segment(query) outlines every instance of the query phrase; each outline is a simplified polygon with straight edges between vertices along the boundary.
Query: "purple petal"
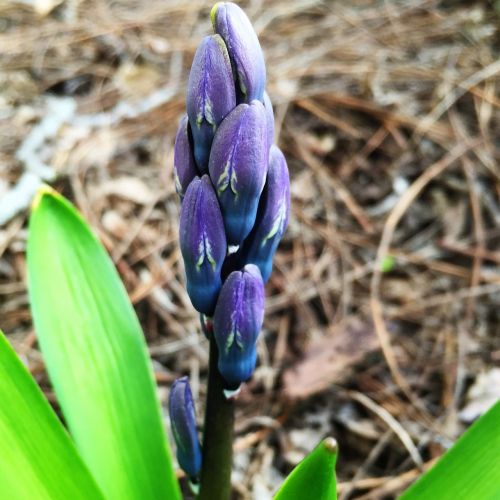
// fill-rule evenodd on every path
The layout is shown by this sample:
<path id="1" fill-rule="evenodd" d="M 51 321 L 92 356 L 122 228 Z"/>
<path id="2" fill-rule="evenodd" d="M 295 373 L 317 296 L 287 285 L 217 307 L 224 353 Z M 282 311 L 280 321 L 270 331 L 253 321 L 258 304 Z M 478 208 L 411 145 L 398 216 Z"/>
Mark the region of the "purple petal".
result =
<path id="1" fill-rule="evenodd" d="M 227 388 L 236 388 L 250 377 L 255 367 L 256 355 L 256 341 L 262 326 L 264 314 L 264 286 L 259 269 L 253 265 L 248 265 L 241 271 L 235 271 L 230 274 L 223 286 L 216 307 L 214 317 L 214 335 L 218 348 L 219 355 L 218 366 L 220 372 L 227 384 Z"/>
<path id="2" fill-rule="evenodd" d="M 177 449 L 177 458 L 180 466 L 192 480 L 196 479 L 201 469 L 202 459 L 201 448 L 197 433 L 195 407 L 188 379 L 186 376 L 178 379 L 174 382 L 170 391 L 168 404 L 171 426 Z"/>
<path id="3" fill-rule="evenodd" d="M 263 105 L 258 101 L 253 101 L 250 105 L 240 104 L 227 116 L 220 126 L 214 139 L 210 156 L 209 169 L 211 179 L 216 189 L 224 220 L 226 235 L 229 244 L 237 245 L 241 243 L 253 227 L 257 210 L 259 197 L 264 186 L 268 163 L 267 128 L 265 111 Z"/>
<path id="4" fill-rule="evenodd" d="M 184 115 L 180 123 L 176 137 L 174 149 L 174 173 L 175 187 L 177 192 L 182 199 L 190 183 L 198 174 L 193 155 L 190 137 L 190 128 L 187 115 Z"/>
<path id="5" fill-rule="evenodd" d="M 234 66 L 239 89 L 243 102 L 249 103 L 255 99 L 262 101 L 266 82 L 266 69 L 262 50 L 256 34 L 250 21 L 242 9 L 232 2 L 219 2 L 212 8 L 211 19 L 215 32 L 222 36 L 228 48 L 229 55 Z"/>
<path id="6" fill-rule="evenodd" d="M 200 312 L 209 316 L 212 315 L 221 286 L 221 268 L 226 254 L 227 246 L 222 217 L 216 195 L 207 174 L 201 178 L 196 177 L 189 186 L 182 203 L 180 219 L 180 245 L 185 267 L 187 283 L 187 290 L 194 307 Z"/>
<path id="7" fill-rule="evenodd" d="M 240 265 L 244 263 L 252 263 L 260 268 L 264 282 L 267 282 L 271 273 L 273 256 L 288 224 L 290 208 L 290 185 L 288 169 L 285 158 L 279 148 L 273 144 L 270 151 L 269 168 L 265 187 L 261 197 L 254 227 L 238 253 Z"/>
<path id="8" fill-rule="evenodd" d="M 211 143 L 217 127 L 224 118 L 236 105 L 235 87 L 230 60 L 226 46 L 222 38 L 218 35 L 206 36 L 196 51 L 190 73 L 187 92 L 187 110 L 194 143 L 194 157 L 200 173 L 206 173 L 208 164 Z"/>

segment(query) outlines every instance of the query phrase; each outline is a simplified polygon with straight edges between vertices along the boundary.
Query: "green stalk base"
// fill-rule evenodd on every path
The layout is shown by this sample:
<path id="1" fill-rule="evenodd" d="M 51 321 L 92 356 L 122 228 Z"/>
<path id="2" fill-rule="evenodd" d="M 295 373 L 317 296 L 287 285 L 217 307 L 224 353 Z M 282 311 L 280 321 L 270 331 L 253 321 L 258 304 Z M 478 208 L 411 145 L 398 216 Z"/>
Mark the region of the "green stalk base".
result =
<path id="1" fill-rule="evenodd" d="M 218 360 L 218 352 L 215 340 L 211 337 L 210 344 L 209 373 L 206 409 L 203 438 L 203 462 L 201 474 L 199 500 L 229 500 L 231 495 L 232 449 L 233 443 L 234 415 L 234 401 L 226 399 L 223 392 L 224 388 L 223 380 L 217 368 Z"/>

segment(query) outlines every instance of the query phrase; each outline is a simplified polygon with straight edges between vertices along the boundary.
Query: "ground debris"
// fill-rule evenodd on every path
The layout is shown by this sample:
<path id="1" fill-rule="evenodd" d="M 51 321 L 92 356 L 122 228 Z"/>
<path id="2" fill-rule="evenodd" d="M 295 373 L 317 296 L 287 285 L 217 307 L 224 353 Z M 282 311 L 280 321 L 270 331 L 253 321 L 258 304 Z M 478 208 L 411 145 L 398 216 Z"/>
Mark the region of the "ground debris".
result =
<path id="1" fill-rule="evenodd" d="M 284 391 L 286 396 L 293 400 L 307 398 L 330 387 L 334 384 L 340 384 L 355 372 L 360 362 L 364 360 L 365 356 L 378 349 L 378 341 L 372 325 L 356 320 L 352 320 L 338 326 L 333 334 L 318 340 L 308 347 L 303 358 L 284 372 L 283 377 Z"/>

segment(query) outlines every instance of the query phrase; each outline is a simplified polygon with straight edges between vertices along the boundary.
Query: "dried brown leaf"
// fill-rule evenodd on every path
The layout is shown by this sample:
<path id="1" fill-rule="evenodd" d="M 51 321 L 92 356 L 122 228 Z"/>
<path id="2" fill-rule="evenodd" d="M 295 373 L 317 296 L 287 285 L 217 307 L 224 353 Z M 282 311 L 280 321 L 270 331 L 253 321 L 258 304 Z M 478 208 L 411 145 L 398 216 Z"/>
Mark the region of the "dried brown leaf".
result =
<path id="1" fill-rule="evenodd" d="M 332 384 L 342 382 L 363 359 L 365 355 L 378 349 L 378 342 L 372 325 L 358 321 L 352 320 L 343 327 L 339 328 L 333 336 L 324 337 L 306 350 L 305 358 L 289 369 L 285 371 L 283 378 L 285 394 L 289 399 L 303 399 L 329 388 Z"/>

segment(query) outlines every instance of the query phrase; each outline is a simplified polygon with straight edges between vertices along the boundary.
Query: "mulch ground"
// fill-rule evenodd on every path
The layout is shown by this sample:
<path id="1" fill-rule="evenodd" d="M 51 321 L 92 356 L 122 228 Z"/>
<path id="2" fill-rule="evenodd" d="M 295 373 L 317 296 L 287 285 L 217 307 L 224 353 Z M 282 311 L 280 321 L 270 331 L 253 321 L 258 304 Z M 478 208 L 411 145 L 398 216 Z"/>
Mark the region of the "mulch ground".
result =
<path id="1" fill-rule="evenodd" d="M 341 446 L 338 470 L 340 498 L 365 499 L 393 498 L 430 465 L 499 394 L 500 328 L 500 59 L 500 5 L 498 1 L 360 1 L 278 0 L 242 2 L 260 37 L 268 67 L 268 91 L 274 103 L 279 144 L 288 159 L 292 184 L 292 212 L 289 228 L 277 254 L 274 273 L 268 285 L 266 323 L 258 347 L 258 369 L 239 397 L 234 482 L 235 498 L 267 499 L 284 477 L 320 439 L 332 434 Z M 184 109 L 185 86 L 193 54 L 201 38 L 210 31 L 210 3 L 198 1 L 6 0 L 0 6 L 0 325 L 55 405 L 31 321 L 25 282 L 26 210 L 38 182 L 48 181 L 75 203 L 104 242 L 118 268 L 144 327 L 163 401 L 174 378 L 189 373 L 201 416 L 204 398 L 208 347 L 186 293 L 177 237 L 179 206 L 172 179 L 174 133 Z"/>

